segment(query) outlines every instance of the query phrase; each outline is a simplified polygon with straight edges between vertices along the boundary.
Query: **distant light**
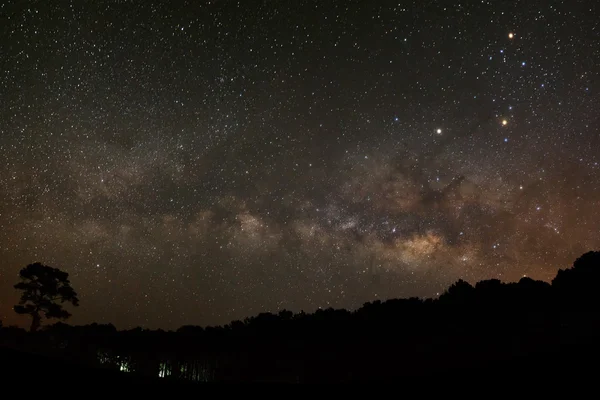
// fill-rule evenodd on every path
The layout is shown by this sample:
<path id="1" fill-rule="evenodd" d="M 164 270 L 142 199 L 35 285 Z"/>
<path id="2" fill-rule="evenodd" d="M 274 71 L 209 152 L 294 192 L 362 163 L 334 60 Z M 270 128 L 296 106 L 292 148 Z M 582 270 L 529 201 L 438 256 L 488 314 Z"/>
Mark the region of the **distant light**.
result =
<path id="1" fill-rule="evenodd" d="M 520 185 L 519 188 L 521 190 L 523 190 L 523 185 Z"/>
<path id="2" fill-rule="evenodd" d="M 511 39 L 513 39 L 515 37 L 514 32 L 513 34 L 512 32 L 508 34 L 508 38 Z"/>
<path id="3" fill-rule="evenodd" d="M 437 134 L 442 134 L 442 129 L 438 128 L 436 131 Z"/>
<path id="4" fill-rule="evenodd" d="M 504 141 L 505 143 L 508 142 L 508 138 L 504 138 Z"/>
<path id="5" fill-rule="evenodd" d="M 502 121 L 502 125 L 505 126 L 508 124 L 508 120 L 507 119 L 503 119 Z"/>

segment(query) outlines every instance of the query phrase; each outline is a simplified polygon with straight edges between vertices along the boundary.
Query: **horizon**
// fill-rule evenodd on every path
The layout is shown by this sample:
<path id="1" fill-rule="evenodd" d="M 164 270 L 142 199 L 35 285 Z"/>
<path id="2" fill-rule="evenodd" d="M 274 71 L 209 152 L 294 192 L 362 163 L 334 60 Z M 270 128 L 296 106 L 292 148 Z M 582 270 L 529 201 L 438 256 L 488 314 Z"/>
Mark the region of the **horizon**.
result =
<path id="1" fill-rule="evenodd" d="M 468 283 L 471 287 L 476 288 L 479 283 L 492 281 L 498 279 L 494 278 L 486 279 L 475 282 L 469 282 L 460 278 L 442 292 L 430 297 L 402 297 L 379 299 L 368 301 L 354 308 L 332 307 L 318 307 L 313 310 L 290 310 L 285 308 L 278 310 L 268 310 L 260 311 L 255 314 L 236 319 L 220 324 L 208 325 L 186 324 L 173 328 L 147 327 L 142 325 L 125 327 L 119 327 L 109 321 L 100 322 L 96 321 L 76 324 L 69 324 L 68 321 L 60 320 L 55 320 L 51 323 L 42 323 L 41 329 L 50 328 L 54 325 L 60 324 L 67 325 L 71 327 L 82 327 L 94 325 L 107 326 L 112 326 L 118 331 L 128 331 L 138 329 L 155 331 L 176 332 L 180 329 L 186 327 L 199 327 L 203 329 L 212 328 L 223 328 L 236 322 L 241 321 L 245 323 L 246 320 L 254 318 L 264 314 L 278 315 L 283 312 L 290 312 L 295 316 L 303 314 L 313 314 L 319 311 L 326 311 L 330 310 L 354 313 L 362 309 L 367 305 L 379 302 L 384 303 L 388 301 L 401 301 L 418 300 L 422 302 L 433 301 L 439 300 L 440 296 L 447 294 L 450 287 L 461 282 Z M 551 287 L 554 276 L 550 282 L 542 280 L 536 280 L 524 275 L 517 281 L 506 281 L 498 280 L 502 284 L 520 284 L 523 279 L 530 279 L 535 282 L 541 282 L 548 283 Z M 17 328 L 26 329 L 26 324 L 7 324 L 3 327 L 10 328 Z M 557 273 L 564 270 L 573 269 L 576 259 L 571 267 L 558 269 Z M 28 316 L 19 317 L 19 322 L 29 318 Z M 590 251 L 581 256 L 593 253 L 600 254 L 600 252 Z M 50 320 L 46 317 L 42 322 Z"/>

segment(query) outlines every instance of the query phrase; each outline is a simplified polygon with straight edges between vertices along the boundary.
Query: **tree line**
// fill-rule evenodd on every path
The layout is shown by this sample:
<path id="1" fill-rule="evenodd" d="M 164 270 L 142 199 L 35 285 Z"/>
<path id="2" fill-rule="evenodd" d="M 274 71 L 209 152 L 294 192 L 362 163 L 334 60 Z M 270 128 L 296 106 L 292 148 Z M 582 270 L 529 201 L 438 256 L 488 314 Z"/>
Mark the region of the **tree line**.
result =
<path id="1" fill-rule="evenodd" d="M 176 331 L 135 329 L 119 331 L 112 325 L 69 326 L 61 322 L 38 330 L 42 317 L 67 319 L 69 315 L 63 307 L 67 303 L 78 305 L 77 295 L 70 285 L 67 273 L 39 264 L 32 264 L 21 271 L 22 281 L 14 287 L 24 292 L 14 311 L 32 316 L 31 334 L 16 328 L 0 328 L 0 343 L 71 360 L 91 366 L 160 378 L 199 381 L 275 381 L 298 382 L 384 380 L 399 376 L 449 374 L 467 370 L 474 374 L 501 369 L 520 370 L 526 375 L 533 370 L 551 374 L 559 370 L 556 363 L 582 366 L 570 358 L 600 356 L 600 346 L 595 339 L 600 331 L 600 297 L 597 293 L 600 271 L 600 252 L 588 252 L 577 259 L 571 268 L 560 270 L 551 283 L 525 278 L 513 283 L 504 283 L 496 279 L 484 280 L 473 284 L 459 280 L 436 299 L 411 298 L 369 302 L 357 310 L 321 309 L 313 313 L 295 313 L 285 310 L 275 313 L 264 313 L 218 327 L 183 326 Z"/>

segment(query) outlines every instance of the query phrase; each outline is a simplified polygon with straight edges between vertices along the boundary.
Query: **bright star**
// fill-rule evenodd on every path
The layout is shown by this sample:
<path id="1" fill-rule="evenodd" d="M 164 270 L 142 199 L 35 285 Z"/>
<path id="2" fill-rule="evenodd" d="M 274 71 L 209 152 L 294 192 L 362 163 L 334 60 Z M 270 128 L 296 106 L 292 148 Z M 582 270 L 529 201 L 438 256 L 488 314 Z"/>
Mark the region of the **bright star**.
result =
<path id="1" fill-rule="evenodd" d="M 438 128 L 436 131 L 437 134 L 442 134 L 442 129 Z"/>
<path id="2" fill-rule="evenodd" d="M 514 36 L 514 32 L 513 34 L 512 32 L 508 34 L 508 38 L 511 39 L 513 39 L 515 35 Z"/>

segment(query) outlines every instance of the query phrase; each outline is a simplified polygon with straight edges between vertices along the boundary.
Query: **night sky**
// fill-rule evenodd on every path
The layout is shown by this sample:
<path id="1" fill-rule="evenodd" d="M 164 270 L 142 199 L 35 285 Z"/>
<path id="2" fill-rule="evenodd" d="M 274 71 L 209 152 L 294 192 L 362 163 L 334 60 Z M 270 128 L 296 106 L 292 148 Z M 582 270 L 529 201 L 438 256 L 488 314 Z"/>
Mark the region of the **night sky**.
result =
<path id="1" fill-rule="evenodd" d="M 262 312 L 284 309 L 311 312 L 320 307 L 355 308 L 370 300 L 413 296 L 433 297 L 459 278 L 472 282 L 490 277 L 512 282 L 523 276 L 548 280 L 582 253 L 600 248 L 600 4 L 595 1 L 246 1 L 221 0 L 180 2 L 8 1 L 0 7 L 0 320 L 25 326 L 29 321 L 11 311 L 19 296 L 14 288 L 21 267 L 37 261 L 68 271 L 81 302 L 69 323 L 111 322 L 120 328 L 143 327 L 173 329 L 185 324 L 220 324 Z"/>

